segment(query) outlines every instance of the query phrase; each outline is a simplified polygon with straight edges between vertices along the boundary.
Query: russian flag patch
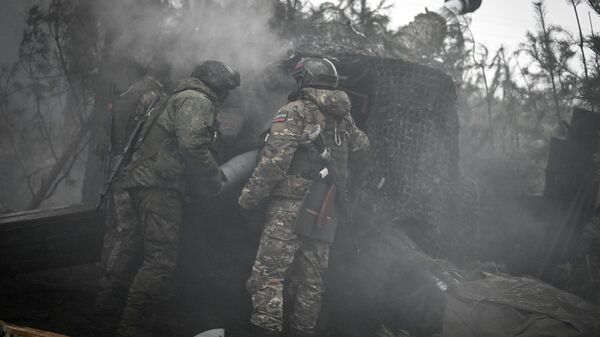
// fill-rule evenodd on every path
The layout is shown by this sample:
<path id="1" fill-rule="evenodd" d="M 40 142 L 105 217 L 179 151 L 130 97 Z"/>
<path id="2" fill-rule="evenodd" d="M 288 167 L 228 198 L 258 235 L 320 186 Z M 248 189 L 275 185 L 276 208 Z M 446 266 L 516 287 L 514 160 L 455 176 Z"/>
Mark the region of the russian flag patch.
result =
<path id="1" fill-rule="evenodd" d="M 280 113 L 276 114 L 273 120 L 273 123 L 282 123 L 286 121 L 287 119 L 287 113 Z"/>

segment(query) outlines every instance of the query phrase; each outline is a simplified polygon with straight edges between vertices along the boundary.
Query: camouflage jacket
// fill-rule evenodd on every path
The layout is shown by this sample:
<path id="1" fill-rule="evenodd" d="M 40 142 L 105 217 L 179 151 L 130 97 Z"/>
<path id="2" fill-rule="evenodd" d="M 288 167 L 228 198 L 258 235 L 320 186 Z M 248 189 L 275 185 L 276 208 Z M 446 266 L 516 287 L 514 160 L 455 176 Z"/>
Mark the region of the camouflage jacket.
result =
<path id="1" fill-rule="evenodd" d="M 366 134 L 357 128 L 350 114 L 350 100 L 344 91 L 306 88 L 301 92 L 298 100 L 290 102 L 278 110 L 274 117 L 269 136 L 261 154 L 260 160 L 250 179 L 244 187 L 238 202 L 242 207 L 248 209 L 257 207 L 272 195 L 277 196 L 302 199 L 312 181 L 310 176 L 306 176 L 293 169 L 301 152 L 310 152 L 306 160 L 314 162 L 318 157 L 318 153 L 310 154 L 315 151 L 313 143 L 320 133 L 328 131 L 329 121 L 338 120 L 339 131 L 344 133 L 347 142 L 344 146 L 349 153 L 365 149 L 369 143 Z M 345 168 L 348 163 L 342 162 L 343 172 L 338 172 L 338 176 L 345 176 Z M 347 161 L 347 155 L 343 160 Z"/>
<path id="2" fill-rule="evenodd" d="M 167 101 L 161 105 L 160 109 L 164 109 L 153 122 L 151 117 L 142 131 L 142 135 L 146 135 L 142 144 L 137 144 L 131 161 L 123 172 L 122 186 L 127 188 L 142 186 L 183 190 L 184 186 L 184 174 L 192 181 L 197 181 L 202 177 L 218 174 L 218 167 L 212 151 L 213 145 L 213 135 L 217 127 L 218 96 L 198 79 L 189 78 L 180 81 Z"/>

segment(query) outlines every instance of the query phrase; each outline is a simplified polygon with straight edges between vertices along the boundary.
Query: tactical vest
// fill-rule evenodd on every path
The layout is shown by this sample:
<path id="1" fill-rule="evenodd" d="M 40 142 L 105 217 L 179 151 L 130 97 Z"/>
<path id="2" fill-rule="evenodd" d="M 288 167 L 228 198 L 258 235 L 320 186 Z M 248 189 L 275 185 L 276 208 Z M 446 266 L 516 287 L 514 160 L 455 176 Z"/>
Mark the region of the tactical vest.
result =
<path id="1" fill-rule="evenodd" d="M 183 91 L 196 89 L 185 88 L 181 90 L 175 91 L 168 97 L 162 100 L 149 117 L 145 125 L 140 134 L 141 142 L 136 143 L 133 154 L 133 158 L 126 168 L 127 172 L 132 172 L 150 160 L 154 161 L 154 169 L 165 177 L 177 177 L 183 174 L 185 163 L 179 152 L 177 139 L 171 130 L 167 130 L 161 127 L 155 127 L 157 121 L 162 113 L 167 109 L 167 105 L 171 97 Z M 210 150 L 216 155 L 220 147 L 219 143 L 221 138 L 218 130 L 219 124 L 216 116 L 217 112 L 215 108 L 214 115 L 215 113 L 213 126 L 207 126 L 211 136 L 212 145 Z M 202 91 L 196 90 L 204 95 Z M 177 185 L 177 182 L 172 183 Z"/>
<path id="2" fill-rule="evenodd" d="M 319 109 L 316 104 L 309 100 L 303 99 L 304 106 L 315 116 L 319 114 L 324 117 L 324 127 L 321 133 L 324 144 L 331 152 L 331 156 L 333 160 L 335 174 L 339 185 L 338 187 L 340 192 L 344 190 L 346 177 L 349 146 L 349 137 L 352 126 L 350 122 L 345 118 L 339 118 L 327 113 L 322 113 Z M 324 167 L 319 151 L 315 145 L 317 139 L 311 143 L 300 145 L 296 151 L 288 170 L 288 175 L 297 175 L 306 179 L 312 180 L 316 180 L 320 179 L 319 173 Z"/>
<path id="3" fill-rule="evenodd" d="M 302 143 L 296 151 L 287 175 L 298 176 L 312 181 L 305 194 L 294 226 L 294 232 L 299 235 L 324 242 L 330 243 L 334 240 L 339 214 L 337 210 L 345 209 L 345 186 L 350 138 L 352 123 L 345 117 L 322 112 L 316 104 L 309 100 L 303 99 L 304 106 L 315 118 L 319 125 L 324 125 L 318 137 L 310 143 Z M 325 163 L 319 154 L 326 148 L 331 159 Z M 328 178 L 323 179 L 319 173 L 327 166 Z M 335 186 L 331 185 L 335 182 Z"/>
<path id="4" fill-rule="evenodd" d="M 147 77 L 142 80 L 133 84 L 131 87 L 117 98 L 113 104 L 112 112 L 111 151 L 116 154 L 122 154 L 125 146 L 130 136 L 140 119 L 146 117 L 137 115 L 136 109 L 143 95 L 150 90 L 155 90 L 164 95 L 163 87 L 154 79 Z"/>

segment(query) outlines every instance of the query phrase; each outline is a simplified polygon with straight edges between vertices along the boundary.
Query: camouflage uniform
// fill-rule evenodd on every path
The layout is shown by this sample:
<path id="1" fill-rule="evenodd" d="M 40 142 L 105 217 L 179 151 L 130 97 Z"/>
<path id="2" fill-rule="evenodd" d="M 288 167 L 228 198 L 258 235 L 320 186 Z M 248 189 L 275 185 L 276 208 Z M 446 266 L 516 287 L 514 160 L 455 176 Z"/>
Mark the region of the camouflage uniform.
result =
<path id="1" fill-rule="evenodd" d="M 323 276 L 328 267 L 329 243 L 301 236 L 295 233 L 294 225 L 305 194 L 323 166 L 312 142 L 322 131 L 329 147 L 336 147 L 333 141 L 334 131 L 343 135 L 341 145 L 337 146 L 346 156 L 341 156 L 335 161 L 338 177 L 346 177 L 347 153 L 364 149 L 369 144 L 366 135 L 356 127 L 350 115 L 350 100 L 344 92 L 335 90 L 304 88 L 297 99 L 282 107 L 275 115 L 268 140 L 262 152 L 260 161 L 251 178 L 245 186 L 239 199 L 240 205 L 246 209 L 254 208 L 271 198 L 256 259 L 247 286 L 252 298 L 253 310 L 251 321 L 254 325 L 273 331 L 281 331 L 283 326 L 283 292 L 284 274 L 293 266 L 292 278 L 295 297 L 295 303 L 289 327 L 307 333 L 312 333 L 318 320 L 323 289 Z"/>
<path id="2" fill-rule="evenodd" d="M 119 253 L 131 246 L 132 238 L 132 231 L 126 228 L 128 221 L 120 220 L 116 209 L 117 199 L 123 199 L 123 195 L 127 195 L 127 191 L 117 184 L 113 184 L 111 192 L 107 197 L 105 222 L 106 231 L 101 261 L 106 271 L 100 281 L 96 302 L 96 309 L 101 313 L 111 314 L 121 306 L 135 272 L 132 267 L 127 265 L 120 256 L 125 254 Z M 160 83 L 150 76 L 146 77 L 130 86 L 117 100 L 112 108 L 112 122 L 110 135 L 111 151 L 109 157 L 111 168 L 120 160 L 131 132 L 137 123 L 157 100 L 164 96 L 164 92 Z"/>
<path id="3" fill-rule="evenodd" d="M 196 183 L 203 177 L 210 177 L 220 174 L 212 152 L 214 140 L 213 135 L 217 127 L 218 96 L 198 79 L 190 78 L 179 82 L 170 98 L 159 108 L 164 109 L 154 119 L 150 117 L 141 133 L 145 137 L 143 142 L 136 147 L 131 160 L 117 181 L 118 188 L 114 195 L 117 222 L 125 240 L 116 245 L 109 258 L 105 279 L 111 279 L 124 285 L 126 281 L 122 277 L 129 270 L 135 270 L 136 259 L 140 254 L 143 261 L 130 287 L 119 332 L 123 336 L 145 335 L 143 328 L 144 313 L 151 309 L 152 304 L 163 302 L 170 296 L 169 286 L 176 264 L 181 223 L 182 197 L 185 183 Z"/>

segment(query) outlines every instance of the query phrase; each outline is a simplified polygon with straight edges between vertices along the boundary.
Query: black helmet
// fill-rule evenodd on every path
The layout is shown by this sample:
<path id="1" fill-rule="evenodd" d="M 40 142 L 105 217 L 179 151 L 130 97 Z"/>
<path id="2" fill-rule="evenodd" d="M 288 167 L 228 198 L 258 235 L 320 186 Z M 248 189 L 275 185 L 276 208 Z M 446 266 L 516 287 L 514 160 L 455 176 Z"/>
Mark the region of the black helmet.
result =
<path id="1" fill-rule="evenodd" d="M 318 57 L 307 57 L 300 60 L 293 69 L 292 74 L 300 88 L 305 87 L 313 87 L 333 89 L 337 87 L 339 77 L 336 69 L 332 62 L 327 59 Z"/>
<path id="2" fill-rule="evenodd" d="M 240 75 L 238 71 L 234 71 L 231 67 L 220 61 L 209 60 L 195 67 L 191 75 L 191 76 L 199 79 L 211 89 L 218 93 L 231 90 L 239 86 L 240 84 Z"/>

